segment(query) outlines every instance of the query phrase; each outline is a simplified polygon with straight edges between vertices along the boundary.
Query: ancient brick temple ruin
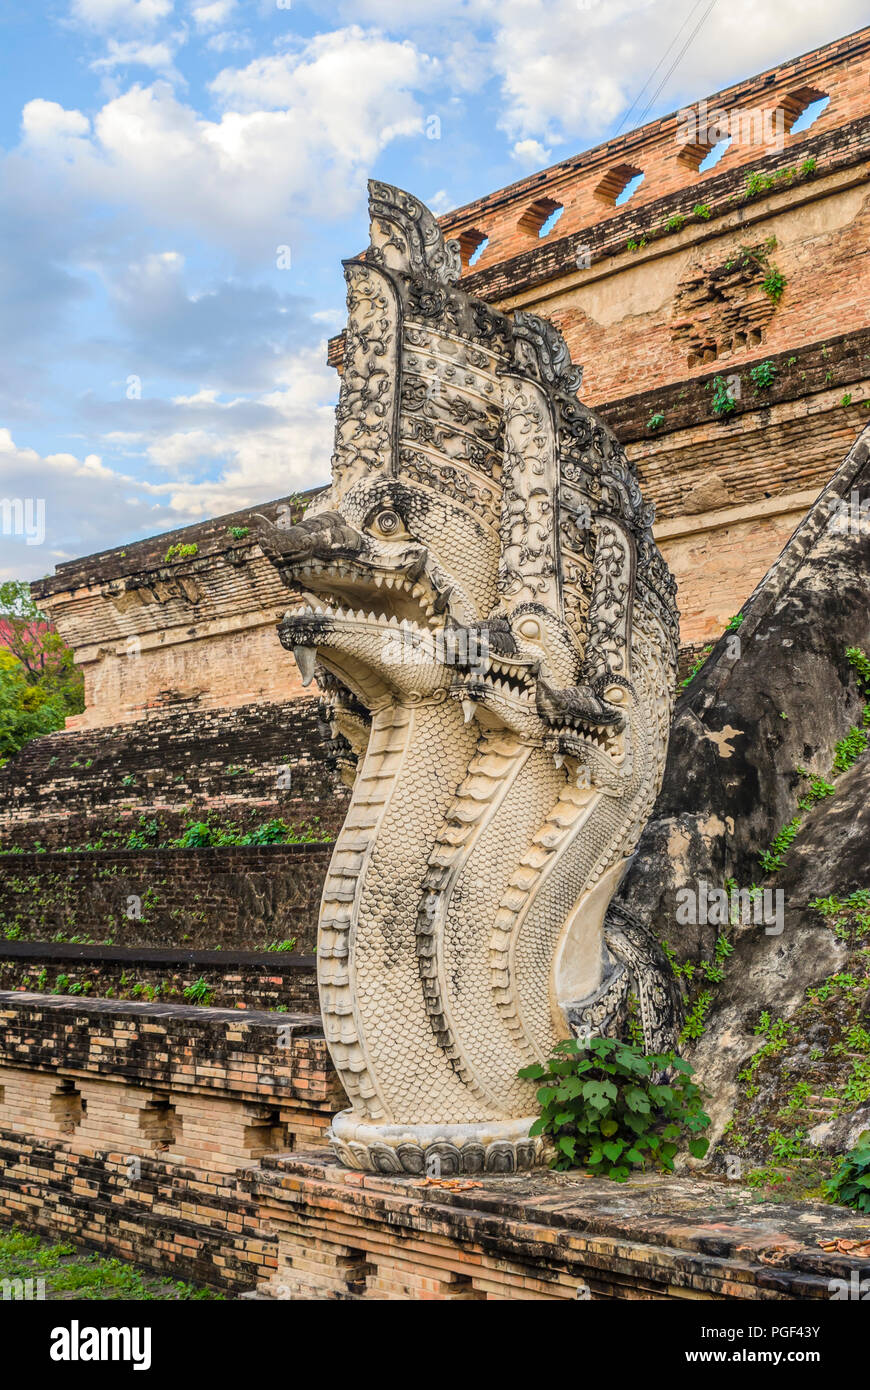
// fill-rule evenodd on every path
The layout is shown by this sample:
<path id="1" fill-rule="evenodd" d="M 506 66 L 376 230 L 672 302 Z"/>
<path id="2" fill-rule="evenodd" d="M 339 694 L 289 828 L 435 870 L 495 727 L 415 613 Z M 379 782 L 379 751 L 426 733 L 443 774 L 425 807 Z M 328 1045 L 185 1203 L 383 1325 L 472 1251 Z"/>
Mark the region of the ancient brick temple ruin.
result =
<path id="1" fill-rule="evenodd" d="M 32 742 L 0 774 L 0 1216 L 226 1288 L 283 1297 L 472 1299 L 602 1297 L 827 1298 L 829 1278 L 849 1275 L 855 1261 L 819 1250 L 812 1211 L 796 1206 L 758 1215 L 745 1191 L 706 1186 L 691 1174 L 634 1190 L 537 1169 L 438 1187 L 369 1150 L 363 1173 L 337 1163 L 325 1135 L 361 1078 L 348 1033 L 347 1067 L 334 1066 L 343 1005 L 321 1015 L 314 956 L 321 888 L 330 884 L 336 919 L 353 895 L 352 844 L 330 863 L 354 786 L 365 711 L 324 672 L 322 706 L 278 641 L 294 576 L 280 538 L 328 507 L 317 489 L 66 564 L 33 588 L 85 672 L 86 708 L 64 732 Z M 870 28 L 771 70 L 548 169 L 437 219 L 454 261 L 446 277 L 424 266 L 442 330 L 479 355 L 460 364 L 481 385 L 496 360 L 538 362 L 538 386 L 549 399 L 572 362 L 584 364 L 580 398 L 624 451 L 649 511 L 632 537 L 641 552 L 654 541 L 676 581 L 682 681 L 702 655 L 713 654 L 678 706 L 662 794 L 616 908 L 622 927 L 640 919 L 688 960 L 701 946 L 672 932 L 674 864 L 749 882 L 758 849 L 791 814 L 797 762 L 823 773 L 827 747 L 859 712 L 842 649 L 870 645 L 866 541 L 835 548 L 824 526 L 830 499 L 868 490 L 870 380 Z M 799 1005 L 807 987 L 837 968 L 837 944 L 818 936 L 802 904 L 841 884 L 803 883 L 801 855 L 788 871 L 807 891 L 782 946 L 791 975 L 765 975 L 767 957 L 747 955 L 741 979 Z M 744 987 L 732 986 L 700 1052 L 718 1081 L 717 1139 L 735 1111 L 735 1076 L 753 1044 Z M 414 448 L 451 455 L 470 430 L 448 370 L 427 395 L 425 368 Z M 517 878 L 500 909 L 511 913 L 579 807 L 573 790 L 527 856 L 511 844 Z M 436 898 L 469 822 L 459 795 L 443 812 L 425 887 Z M 484 452 L 440 484 L 474 516 L 493 505 Z M 591 689 L 575 718 L 600 729 L 600 766 L 620 748 L 612 686 Z M 437 1008 L 438 979 L 420 976 L 436 1043 L 458 1077 L 466 1061 Z M 579 632 L 589 614 L 593 550 L 569 545 Z M 806 830 L 818 861 L 857 875 L 820 818 Z M 351 400 L 359 367 L 351 331 L 328 349 Z M 846 773 L 842 801 L 858 821 L 868 800 L 860 766 Z M 742 609 L 745 666 L 735 668 L 720 635 Z M 779 690 L 764 663 L 773 643 L 790 653 L 789 690 Z M 431 609 L 471 623 L 432 570 Z M 236 832 L 219 843 L 171 845 L 198 823 Z M 472 771 L 482 785 L 517 752 L 493 746 Z M 578 753 L 548 730 L 548 779 Z M 451 297 L 481 308 L 474 325 L 442 319 Z M 661 768 L 622 840 L 630 850 L 649 811 Z M 825 1225 L 835 1237 L 860 1234 L 860 1224 L 841 1208 Z M 264 843 L 263 827 L 280 820 L 296 828 L 295 843 Z M 470 675 L 466 695 L 479 712 L 499 697 Z M 651 703 L 667 708 L 669 678 L 652 685 Z M 559 335 L 533 343 L 540 318 L 553 323 Z M 427 315 L 405 305 L 409 334 Z M 345 988 L 331 965 L 331 1005 Z M 486 926 L 497 948 L 505 916 Z M 486 404 L 472 432 L 494 422 Z M 479 713 L 455 733 L 470 740 Z M 587 971 L 590 995 L 608 983 Z M 844 601 L 824 607 L 831 584 Z M 423 357 L 433 343 L 405 343 Z"/>

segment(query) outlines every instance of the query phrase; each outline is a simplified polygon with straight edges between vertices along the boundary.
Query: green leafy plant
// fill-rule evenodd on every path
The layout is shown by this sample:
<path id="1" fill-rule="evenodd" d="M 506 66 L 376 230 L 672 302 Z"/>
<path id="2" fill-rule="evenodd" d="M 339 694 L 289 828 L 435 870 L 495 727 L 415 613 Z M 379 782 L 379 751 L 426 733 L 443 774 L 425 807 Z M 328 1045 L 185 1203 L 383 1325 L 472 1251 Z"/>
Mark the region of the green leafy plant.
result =
<path id="1" fill-rule="evenodd" d="M 763 174 L 753 170 L 747 174 L 744 183 L 744 198 L 749 198 L 772 189 L 781 183 L 790 183 L 798 176 L 805 176 L 815 172 L 818 163 L 814 157 L 809 157 L 798 166 L 791 166 L 777 171 L 771 174 Z"/>
<path id="2" fill-rule="evenodd" d="M 127 849 L 144 849 L 156 847 L 159 843 L 160 833 L 159 825 L 156 819 L 146 820 L 145 816 L 140 816 L 138 828 L 130 831 L 127 841 Z"/>
<path id="3" fill-rule="evenodd" d="M 705 1017 L 713 999 L 713 990 L 706 989 L 701 991 L 691 1006 L 680 1034 L 680 1042 L 695 1040 L 702 1036 L 705 1030 Z M 723 978 L 724 972 L 720 968 L 718 972 L 709 963 L 705 963 L 707 978 L 715 980 Z M 712 967 L 713 972 L 712 976 L 708 973 Z"/>
<path id="4" fill-rule="evenodd" d="M 788 1094 L 786 1100 L 786 1108 L 791 1111 L 804 1109 L 809 1098 L 812 1093 L 812 1085 L 808 1082 L 797 1082 Z"/>
<path id="5" fill-rule="evenodd" d="M 536 1094 L 542 1111 L 529 1133 L 551 1135 L 556 1151 L 551 1166 L 562 1170 L 577 1166 L 619 1182 L 625 1182 L 633 1169 L 652 1167 L 673 1172 L 675 1154 L 684 1143 L 693 1157 L 702 1158 L 710 1145 L 700 1132 L 710 1125 L 710 1117 L 704 1112 L 702 1089 L 690 1079 L 694 1072 L 690 1064 L 673 1053 L 644 1055 L 641 1045 L 601 1037 L 585 1042 L 574 1038 L 558 1044 L 546 1067 L 535 1064 L 519 1071 L 520 1078 L 542 1082 Z"/>
<path id="6" fill-rule="evenodd" d="M 756 171 L 751 171 L 746 176 L 744 183 L 744 197 L 752 197 L 761 192 L 769 190 L 774 184 L 774 176 L 761 174 Z"/>
<path id="7" fill-rule="evenodd" d="M 246 526 L 232 526 L 227 528 L 229 535 L 234 539 L 244 539 L 249 534 L 250 528 Z"/>
<path id="8" fill-rule="evenodd" d="M 787 282 L 785 276 L 775 267 L 771 266 L 767 270 L 761 282 L 761 288 L 774 304 L 778 303 L 782 296 Z"/>
<path id="9" fill-rule="evenodd" d="M 709 220 L 712 215 L 712 209 L 708 203 L 696 203 L 692 209 L 692 214 L 704 220 Z"/>
<path id="10" fill-rule="evenodd" d="M 801 823 L 801 817 L 794 817 L 786 826 L 782 828 L 774 838 L 769 849 L 763 850 L 759 856 L 759 863 L 766 873 L 775 873 L 785 865 L 784 855 L 800 829 Z"/>
<path id="11" fill-rule="evenodd" d="M 650 417 L 647 423 L 647 428 L 651 430 L 655 430 L 659 428 L 664 424 L 665 418 L 664 414 L 660 412 L 655 412 Z"/>
<path id="12" fill-rule="evenodd" d="M 680 688 L 685 690 L 705 664 L 707 658 L 713 650 L 713 646 L 709 645 L 703 650 L 686 677 L 681 683 Z"/>
<path id="13" fill-rule="evenodd" d="M 750 369 L 749 374 L 750 378 L 757 389 L 765 389 L 771 386 L 776 376 L 777 368 L 771 360 L 767 360 Z"/>
<path id="14" fill-rule="evenodd" d="M 185 988 L 183 994 L 185 999 L 194 1004 L 209 1007 L 214 996 L 214 990 L 202 976 Z"/>
<path id="15" fill-rule="evenodd" d="M 846 649 L 846 657 L 855 672 L 860 691 L 866 698 L 870 698 L 870 659 L 860 648 L 852 647 Z"/>
<path id="16" fill-rule="evenodd" d="M 870 1130 L 865 1130 L 859 1136 L 854 1147 L 841 1157 L 838 1168 L 832 1178 L 824 1184 L 825 1196 L 831 1202 L 853 1207 L 862 1212 L 870 1212 Z"/>
<path id="17" fill-rule="evenodd" d="M 188 824 L 185 828 L 181 836 L 175 843 L 176 847 L 185 848 L 210 846 L 215 843 L 213 827 L 207 822 L 200 821 Z"/>
<path id="18" fill-rule="evenodd" d="M 715 376 L 713 384 L 712 412 L 721 417 L 732 412 L 736 409 L 737 403 L 729 388 L 727 381 L 721 376 Z"/>
<path id="19" fill-rule="evenodd" d="M 199 548 L 197 543 L 175 543 L 168 548 L 164 556 L 164 563 L 168 563 L 174 560 L 179 559 L 190 558 L 196 556 Z"/>
<path id="20" fill-rule="evenodd" d="M 738 1073 L 737 1080 L 747 1086 L 746 1094 L 749 1099 L 756 1089 L 753 1085 L 756 1072 L 766 1058 L 779 1054 L 787 1047 L 792 1035 L 796 1030 L 796 1025 L 781 1018 L 773 1021 L 769 1012 L 764 1010 L 753 1030 L 755 1035 L 763 1038 L 762 1044 L 742 1070 Z"/>
<path id="21" fill-rule="evenodd" d="M 844 737 L 835 744 L 833 768 L 835 772 L 843 772 L 849 769 L 867 748 L 868 744 L 868 736 L 865 730 L 852 726 Z"/>
<path id="22" fill-rule="evenodd" d="M 820 776 L 809 776 L 810 786 L 808 791 L 798 802 L 798 808 L 802 810 L 809 810 L 818 802 L 830 796 L 835 794 L 835 787 Z"/>
<path id="23" fill-rule="evenodd" d="M 678 213 L 670 216 L 664 223 L 664 230 L 670 232 L 681 230 L 685 223 L 686 219 L 684 215 Z"/>
<path id="24" fill-rule="evenodd" d="M 255 828 L 242 837 L 241 844 L 252 845 L 282 843 L 286 843 L 292 828 L 281 818 L 273 818 L 273 819 Z"/>

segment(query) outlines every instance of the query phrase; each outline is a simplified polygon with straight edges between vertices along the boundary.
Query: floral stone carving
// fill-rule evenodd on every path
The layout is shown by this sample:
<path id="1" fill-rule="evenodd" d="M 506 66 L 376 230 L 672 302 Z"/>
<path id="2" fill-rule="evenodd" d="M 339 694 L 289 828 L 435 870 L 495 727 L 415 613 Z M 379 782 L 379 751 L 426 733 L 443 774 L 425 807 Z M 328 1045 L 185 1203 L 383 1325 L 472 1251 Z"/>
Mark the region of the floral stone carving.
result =
<path id="1" fill-rule="evenodd" d="M 329 1137 L 338 1156 L 350 1166 L 387 1171 L 512 1171 L 541 1161 L 542 1141 L 529 1138 L 535 1088 L 516 1074 L 574 1030 L 619 1031 L 632 1009 L 652 1046 L 670 1043 L 674 1011 L 664 958 L 639 921 L 607 908 L 661 785 L 673 696 L 678 630 L 673 581 L 656 547 L 635 474 L 613 434 L 576 396 L 581 376 L 556 328 L 523 312 L 509 319 L 460 289 L 458 257 L 427 209 L 403 191 L 371 184 L 372 246 L 346 265 L 349 313 L 346 365 L 337 412 L 332 484 L 295 527 L 260 526 L 260 543 L 297 597 L 279 626 L 281 643 L 295 654 L 304 680 L 318 678 L 336 735 L 346 738 L 354 792 L 324 888 L 319 927 L 319 993 L 327 1040 L 351 1106 L 335 1118 Z"/>

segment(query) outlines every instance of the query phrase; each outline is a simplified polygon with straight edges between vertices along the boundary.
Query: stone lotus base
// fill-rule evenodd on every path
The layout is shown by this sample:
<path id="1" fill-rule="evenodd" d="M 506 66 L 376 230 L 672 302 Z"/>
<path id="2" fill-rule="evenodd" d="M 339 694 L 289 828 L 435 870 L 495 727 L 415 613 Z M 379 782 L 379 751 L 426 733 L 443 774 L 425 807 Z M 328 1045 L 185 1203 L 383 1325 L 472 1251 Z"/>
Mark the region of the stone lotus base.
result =
<path id="1" fill-rule="evenodd" d="M 361 1121 L 349 1110 L 337 1114 L 327 1135 L 334 1153 L 345 1166 L 370 1172 L 425 1174 L 437 1177 L 449 1177 L 457 1174 L 510 1173 L 535 1167 L 546 1161 L 546 1147 L 541 1137 L 530 1137 L 529 1132 L 535 1117 L 469 1124 L 415 1125 L 377 1125 Z"/>

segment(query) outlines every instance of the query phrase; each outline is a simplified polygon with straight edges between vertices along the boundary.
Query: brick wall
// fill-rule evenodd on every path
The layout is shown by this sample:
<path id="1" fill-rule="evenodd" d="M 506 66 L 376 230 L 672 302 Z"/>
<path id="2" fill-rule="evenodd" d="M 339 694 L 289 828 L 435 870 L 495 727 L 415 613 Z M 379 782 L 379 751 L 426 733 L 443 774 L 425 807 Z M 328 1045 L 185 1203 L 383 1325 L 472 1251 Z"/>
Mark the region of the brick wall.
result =
<path id="1" fill-rule="evenodd" d="M 342 820 L 349 795 L 333 769 L 329 733 L 318 717 L 318 701 L 309 697 L 303 700 L 203 712 L 189 707 L 155 713 L 140 723 L 43 737 L 28 745 L 0 771 L 0 839 L 4 848 L 32 846 L 36 840 L 46 849 L 77 848 L 96 843 L 104 847 L 124 845 L 141 820 L 157 820 L 159 844 L 177 835 L 185 823 L 211 817 L 245 831 L 278 817 L 295 826 L 319 822 L 324 834 L 333 833 Z"/>
<path id="2" fill-rule="evenodd" d="M 480 1177 L 470 1181 L 348 1171 L 324 1152 L 324 1130 L 330 1115 L 344 1103 L 317 1019 L 301 1014 L 263 1014 L 0 993 L 0 1219 L 215 1287 L 279 1298 L 396 1300 L 661 1299 L 828 1299 L 831 1278 L 862 1277 L 860 1259 L 818 1249 L 819 1220 L 832 1240 L 861 1241 L 861 1223 L 850 1214 L 782 1203 L 759 1224 L 756 1194 L 739 1186 L 668 1177 L 622 1188 L 586 1175 L 541 1173 Z"/>
<path id="3" fill-rule="evenodd" d="M 220 1287 L 250 1288 L 276 1262 L 275 1241 L 257 1215 L 257 1204 L 238 1190 L 238 1175 L 270 1151 L 320 1144 L 329 1117 L 342 1102 L 317 1018 L 300 1014 L 246 1015 L 214 1009 L 46 999 L 40 996 L 0 994 L 0 1220 L 39 1229 L 54 1238 L 67 1236 L 100 1250 Z"/>
<path id="4" fill-rule="evenodd" d="M 54 576 L 33 585 L 33 592 L 75 652 L 85 680 L 85 712 L 70 719 L 68 728 L 103 727 L 186 702 L 203 709 L 244 704 L 256 700 L 287 700 L 303 693 L 295 665 L 280 649 L 274 627 L 287 605 L 287 593 L 276 572 L 250 537 L 253 510 L 263 512 L 275 521 L 283 512 L 297 518 L 310 493 L 261 504 L 257 507 L 61 565 Z M 172 546 L 195 546 L 195 554 L 165 559 Z M 247 536 L 233 537 L 232 529 L 247 531 Z"/>
<path id="5" fill-rule="evenodd" d="M 270 943 L 296 937 L 298 951 L 313 952 L 321 888 L 331 854 L 331 846 L 290 845 L 179 850 L 25 853 L 0 857 L 0 931 L 9 939 L 103 942 L 120 945 L 179 946 L 261 950 Z"/>

